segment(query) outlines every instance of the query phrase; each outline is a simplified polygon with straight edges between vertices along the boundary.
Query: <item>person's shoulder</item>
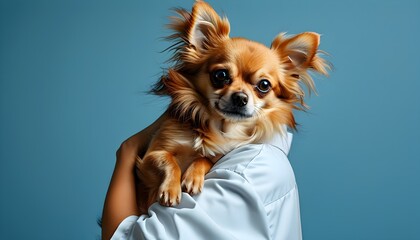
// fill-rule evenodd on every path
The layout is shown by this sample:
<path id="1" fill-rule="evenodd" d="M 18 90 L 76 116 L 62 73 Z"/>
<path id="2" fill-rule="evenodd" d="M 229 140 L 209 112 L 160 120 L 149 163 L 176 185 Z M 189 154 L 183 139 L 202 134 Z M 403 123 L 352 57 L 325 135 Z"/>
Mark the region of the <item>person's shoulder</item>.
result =
<path id="1" fill-rule="evenodd" d="M 265 144 L 248 144 L 235 149 L 224 156 L 213 166 L 212 171 L 221 169 L 226 170 L 232 171 L 241 175 L 242 175 L 244 171 L 247 167 L 253 160 L 255 158 L 259 156 Z"/>
<path id="2" fill-rule="evenodd" d="M 268 143 L 262 144 L 249 144 L 236 149 L 232 151 L 221 159 L 218 161 L 211 171 L 224 170 L 232 171 L 242 176 L 251 185 L 261 198 L 263 202 L 267 204 L 284 196 L 291 190 L 296 187 L 295 177 L 286 154 L 284 150 L 278 146 Z"/>

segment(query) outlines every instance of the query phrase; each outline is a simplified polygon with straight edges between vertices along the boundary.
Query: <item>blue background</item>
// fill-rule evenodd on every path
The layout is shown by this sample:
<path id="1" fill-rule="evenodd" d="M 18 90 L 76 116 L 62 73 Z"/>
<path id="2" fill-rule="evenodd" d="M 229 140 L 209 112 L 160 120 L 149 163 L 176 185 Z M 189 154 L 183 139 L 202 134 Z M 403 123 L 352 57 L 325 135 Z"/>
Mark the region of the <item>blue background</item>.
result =
<path id="1" fill-rule="evenodd" d="M 2 239 L 96 239 L 100 232 L 95 222 L 102 210 L 103 202 L 115 159 L 115 152 L 123 140 L 149 124 L 164 111 L 168 100 L 144 94 L 162 73 L 168 54 L 160 52 L 170 45 L 160 39 L 169 33 L 163 28 L 172 7 L 180 6 L 190 9 L 193 1 L 116 1 L 83 0 L 77 1 L 18 0 L 2 1 L 0 5 L 0 234 Z M 329 78 L 317 78 L 318 96 L 313 95 L 307 100 L 312 109 L 306 113 L 297 113 L 297 120 L 301 125 L 295 136 L 290 158 L 300 189 L 303 232 L 305 239 L 420 239 L 420 174 L 420 159 L 418 152 L 420 145 L 420 0 L 392 1 L 369 0 L 339 1 L 330 0 L 262 1 L 238 0 L 212 2 L 218 13 L 224 13 L 231 19 L 231 36 L 243 36 L 269 45 L 277 33 L 285 31 L 292 34 L 307 31 L 322 32 L 321 48 L 332 55 L 327 59 L 336 67 Z"/>

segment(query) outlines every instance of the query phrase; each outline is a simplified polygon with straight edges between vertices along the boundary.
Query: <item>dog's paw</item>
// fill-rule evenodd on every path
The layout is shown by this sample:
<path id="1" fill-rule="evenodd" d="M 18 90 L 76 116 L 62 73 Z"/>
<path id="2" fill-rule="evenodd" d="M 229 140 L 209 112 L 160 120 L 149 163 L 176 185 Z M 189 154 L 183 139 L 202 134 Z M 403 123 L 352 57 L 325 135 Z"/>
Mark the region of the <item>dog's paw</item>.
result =
<path id="1" fill-rule="evenodd" d="M 202 174 L 194 174 L 193 171 L 189 171 L 187 170 L 184 174 L 182 180 L 181 186 L 182 186 L 183 191 L 188 193 L 191 195 L 195 195 L 201 192 L 204 184 L 204 175 Z"/>
<path id="2" fill-rule="evenodd" d="M 175 206 L 179 204 L 181 200 L 181 194 L 182 192 L 178 182 L 177 186 L 171 185 L 173 186 L 170 186 L 163 184 L 160 187 L 158 191 L 157 200 L 162 206 L 165 206 L 170 207 Z"/>

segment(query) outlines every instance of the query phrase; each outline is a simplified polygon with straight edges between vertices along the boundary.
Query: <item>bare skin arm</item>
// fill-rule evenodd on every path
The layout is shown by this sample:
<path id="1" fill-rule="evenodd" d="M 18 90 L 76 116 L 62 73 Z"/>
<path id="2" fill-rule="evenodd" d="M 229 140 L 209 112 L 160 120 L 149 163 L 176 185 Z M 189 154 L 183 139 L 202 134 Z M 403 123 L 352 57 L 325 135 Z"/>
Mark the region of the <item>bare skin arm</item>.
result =
<path id="1" fill-rule="evenodd" d="M 136 200 L 135 170 L 135 161 L 138 154 L 144 153 L 147 148 L 149 142 L 154 133 L 160 126 L 162 122 L 166 119 L 167 115 L 165 112 L 161 117 L 148 127 L 132 136 L 122 143 L 116 154 L 117 156 L 116 163 L 106 197 L 102 217 L 102 239 L 106 240 L 110 239 L 118 226 L 125 218 L 131 215 L 139 215 L 139 212 Z"/>

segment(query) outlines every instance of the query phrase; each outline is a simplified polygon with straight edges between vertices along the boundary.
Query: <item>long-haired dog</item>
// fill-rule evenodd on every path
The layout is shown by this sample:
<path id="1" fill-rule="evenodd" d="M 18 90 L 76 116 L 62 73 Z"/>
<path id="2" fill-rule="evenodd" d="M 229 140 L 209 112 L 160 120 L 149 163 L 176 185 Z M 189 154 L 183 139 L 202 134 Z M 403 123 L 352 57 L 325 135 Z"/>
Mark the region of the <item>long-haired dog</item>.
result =
<path id="1" fill-rule="evenodd" d="M 244 38 L 229 38 L 230 26 L 228 20 L 219 16 L 208 4 L 202 1 L 196 1 L 191 12 L 181 9 L 176 10 L 179 16 L 173 18 L 170 27 L 175 33 L 167 38 L 175 41 L 173 58 L 174 66 L 158 81 L 153 90 L 156 94 L 170 96 L 171 102 L 168 108 L 168 115 L 152 139 L 148 149 L 143 158 L 137 160 L 137 172 L 141 185 L 139 200 L 139 208 L 144 213 L 150 205 L 156 201 L 165 206 L 174 206 L 180 202 L 182 189 L 191 194 L 198 194 L 202 189 L 205 175 L 220 157 L 233 149 L 246 144 L 263 142 L 272 138 L 274 133 L 283 132 L 286 126 L 292 129 L 297 128 L 292 110 L 305 108 L 304 97 L 305 93 L 301 86 L 306 85 L 310 91 L 315 89 L 309 70 L 326 75 L 330 65 L 320 57 L 318 46 L 321 38 L 317 33 L 306 32 L 290 37 L 282 33 L 273 40 L 270 48 Z"/>

